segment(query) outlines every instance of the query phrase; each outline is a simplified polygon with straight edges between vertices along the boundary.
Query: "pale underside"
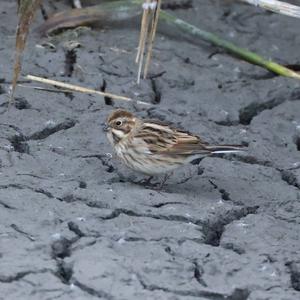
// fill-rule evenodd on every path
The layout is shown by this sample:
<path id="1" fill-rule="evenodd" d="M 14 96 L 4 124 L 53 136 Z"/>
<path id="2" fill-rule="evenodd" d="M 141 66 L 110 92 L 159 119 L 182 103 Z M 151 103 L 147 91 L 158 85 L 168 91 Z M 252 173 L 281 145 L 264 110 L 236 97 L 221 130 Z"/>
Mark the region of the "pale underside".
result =
<path id="1" fill-rule="evenodd" d="M 149 175 L 156 175 L 166 173 L 171 171 L 175 169 L 184 164 L 186 164 L 203 155 L 191 155 L 183 157 L 178 155 L 176 156 L 169 157 L 164 154 L 154 154 L 149 152 L 149 150 L 143 149 L 140 147 L 138 151 L 134 151 L 130 148 L 124 149 L 123 145 L 119 145 L 115 147 L 115 149 L 117 154 L 126 165 L 130 168 L 139 172 Z"/>

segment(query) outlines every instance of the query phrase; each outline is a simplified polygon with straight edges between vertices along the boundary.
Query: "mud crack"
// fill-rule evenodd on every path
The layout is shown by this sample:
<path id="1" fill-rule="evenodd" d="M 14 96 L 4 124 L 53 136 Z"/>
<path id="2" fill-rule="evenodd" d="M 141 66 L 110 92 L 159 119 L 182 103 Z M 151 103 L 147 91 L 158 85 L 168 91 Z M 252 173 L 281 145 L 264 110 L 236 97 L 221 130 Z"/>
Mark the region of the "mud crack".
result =
<path id="1" fill-rule="evenodd" d="M 77 122 L 73 119 L 66 119 L 66 120 L 53 126 L 49 126 L 39 131 L 34 133 L 26 138 L 26 140 L 41 140 L 46 138 L 53 134 L 63 130 L 66 130 L 71 128 L 75 126 Z"/>
<path id="2" fill-rule="evenodd" d="M 123 75 L 108 69 L 101 67 L 103 66 L 98 66 L 98 71 L 99 69 L 100 73 L 104 73 L 109 76 L 114 76 L 120 78 L 126 78 L 129 76 L 127 75 Z"/>
<path id="3" fill-rule="evenodd" d="M 259 102 L 254 102 L 243 108 L 239 110 L 239 122 L 244 125 L 249 125 L 254 117 L 256 116 L 265 110 L 269 110 L 272 109 L 288 100 L 292 101 L 293 100 L 298 100 L 299 98 L 300 89 L 296 89 L 288 95 L 282 95 L 280 94 L 275 96 L 271 99 L 270 100 L 263 103 Z"/>
<path id="4" fill-rule="evenodd" d="M 197 225 L 201 225 L 202 221 L 197 220 L 183 216 L 179 215 L 159 215 L 143 213 L 138 213 L 131 210 L 126 209 L 122 208 L 117 208 L 112 211 L 112 213 L 104 217 L 99 217 L 103 220 L 110 220 L 118 217 L 122 214 L 124 214 L 128 216 L 139 217 L 145 217 L 162 220 L 171 221 L 175 221 Z"/>
<path id="5" fill-rule="evenodd" d="M 17 134 L 8 139 L 16 152 L 30 154 L 30 150 L 29 146 L 26 141 L 27 139 L 24 135 L 20 134 Z"/>
<path id="6" fill-rule="evenodd" d="M 115 299 L 115 297 L 103 291 L 99 290 L 97 290 L 86 285 L 82 283 L 77 280 L 75 280 L 73 284 L 83 291 L 90 295 L 109 300 L 111 300 Z"/>
<path id="7" fill-rule="evenodd" d="M 72 194 L 68 194 L 61 197 L 57 197 L 58 200 L 63 202 L 70 203 L 77 202 L 81 202 L 87 206 L 90 207 L 96 208 L 103 209 L 103 208 L 110 209 L 110 207 L 108 204 L 100 202 L 101 201 L 90 200 L 87 198 L 83 198 Z"/>
<path id="8" fill-rule="evenodd" d="M 16 208 L 5 203 L 4 201 L 0 200 L 0 205 L 5 208 L 7 209 L 11 209 L 12 210 L 16 209 Z"/>
<path id="9" fill-rule="evenodd" d="M 27 100 L 23 97 L 16 97 L 13 104 L 16 109 L 21 110 L 26 109 L 30 109 L 31 107 L 31 106 Z M 8 108 L 10 104 L 7 102 L 5 102 L 1 104 L 0 107 L 3 107 Z M 3 88 L 2 90 L 0 85 L 0 94 L 0 95 L 6 91 Z"/>
<path id="10" fill-rule="evenodd" d="M 57 269 L 55 272 L 55 276 L 56 276 L 60 279 L 62 283 L 66 284 L 70 284 L 70 281 L 73 275 L 73 268 L 72 264 L 68 264 L 63 261 L 64 260 L 60 260 L 58 261 L 57 262 Z"/>
<path id="11" fill-rule="evenodd" d="M 207 287 L 207 285 L 205 281 L 203 280 L 202 276 L 204 272 L 201 266 L 196 262 L 192 263 L 194 264 L 194 277 L 199 284 L 204 287 Z"/>
<path id="12" fill-rule="evenodd" d="M 104 101 L 106 105 L 110 105 L 112 106 L 114 104 L 112 98 L 107 96 L 104 96 Z M 105 92 L 107 87 L 107 81 L 104 79 L 103 78 L 102 85 L 100 87 L 100 91 L 103 92 Z"/>
<path id="13" fill-rule="evenodd" d="M 274 167 L 273 163 L 271 161 L 265 160 L 261 160 L 253 156 L 247 155 L 240 156 L 238 155 L 233 155 L 235 154 L 228 156 L 224 156 L 225 159 L 228 159 L 232 161 L 239 161 L 247 164 L 258 165 L 266 167 Z"/>
<path id="14" fill-rule="evenodd" d="M 79 225 L 72 221 L 70 221 L 69 223 L 68 221 L 68 226 L 69 230 L 76 234 L 79 238 L 80 238 L 85 236 L 85 232 L 84 234 L 79 227 Z"/>
<path id="15" fill-rule="evenodd" d="M 69 257 L 71 254 L 71 246 L 74 241 L 71 241 L 64 237 L 60 237 L 60 238 L 54 241 L 51 245 L 51 252 L 52 258 L 56 259 L 57 258 L 64 259 L 62 258 Z M 76 240 L 78 240 L 77 238 Z"/>
<path id="16" fill-rule="evenodd" d="M 52 259 L 54 259 L 56 263 L 56 270 L 53 274 L 64 284 L 69 284 L 73 274 L 73 264 L 71 263 L 66 263 L 64 260 L 65 257 L 70 257 L 71 255 L 71 248 L 72 244 L 78 240 L 79 238 L 77 237 L 72 240 L 68 240 L 68 239 L 64 237 L 60 237 L 52 242 L 51 247 L 51 255 Z"/>
<path id="17" fill-rule="evenodd" d="M 28 233 L 24 231 L 15 224 L 11 224 L 10 227 L 14 229 L 17 232 L 24 236 L 31 241 L 35 241 L 36 240 L 33 236 Z"/>
<path id="18" fill-rule="evenodd" d="M 14 275 L 7 276 L 1 275 L 0 276 L 0 282 L 5 283 L 11 283 L 15 281 L 17 281 L 21 279 L 30 274 L 36 273 L 32 271 L 22 271 L 24 272 L 19 272 Z"/>
<path id="19" fill-rule="evenodd" d="M 169 202 L 164 202 L 151 205 L 151 207 L 155 208 L 159 208 L 169 205 L 186 205 L 186 203 L 173 201 L 167 201 Z"/>
<path id="20" fill-rule="evenodd" d="M 230 201 L 229 200 L 233 202 L 234 202 L 230 197 L 230 193 L 225 190 L 226 189 L 220 188 L 211 180 L 209 180 L 210 184 L 215 188 L 213 189 L 217 189 L 221 195 L 222 200 L 226 201 Z"/>
<path id="21" fill-rule="evenodd" d="M 54 197 L 50 192 L 43 190 L 45 189 L 39 188 L 32 188 L 32 187 L 20 184 L 9 184 L 5 185 L 0 185 L 0 189 L 6 189 L 10 188 L 21 189 L 27 189 L 33 191 L 33 192 L 42 194 L 49 198 L 54 198 Z"/>
<path id="22" fill-rule="evenodd" d="M 265 110 L 269 110 L 281 104 L 285 101 L 285 98 L 275 98 L 263 103 L 256 102 L 252 103 L 245 107 L 239 110 L 239 122 L 244 125 L 249 125 L 251 122 L 253 118 Z"/>
<path id="23" fill-rule="evenodd" d="M 154 96 L 151 102 L 154 104 L 159 104 L 161 101 L 161 91 L 158 85 L 156 80 L 155 79 L 151 79 L 151 84 L 152 90 L 154 94 Z"/>
<path id="24" fill-rule="evenodd" d="M 233 210 L 228 212 L 225 216 L 220 215 L 218 216 L 216 221 L 210 221 L 204 222 L 203 227 L 203 232 L 205 236 L 205 238 L 204 243 L 213 246 L 219 246 L 220 244 L 221 237 L 225 230 L 225 226 L 233 222 L 233 221 L 237 221 L 244 217 L 245 217 L 250 214 L 255 214 L 260 206 L 255 206 L 253 207 L 243 207 L 237 210 Z"/>
<path id="25" fill-rule="evenodd" d="M 74 71 L 74 67 L 76 63 L 77 59 L 76 49 L 67 49 L 65 52 L 65 60 L 64 71 L 64 75 L 68 77 L 71 77 Z"/>
<path id="26" fill-rule="evenodd" d="M 290 171 L 286 170 L 281 170 L 280 172 L 282 180 L 286 182 L 287 184 L 295 187 L 299 189 L 300 189 L 300 184 L 297 178 L 297 176 Z"/>
<path id="27" fill-rule="evenodd" d="M 115 169 L 111 163 L 110 165 L 110 161 L 111 159 L 108 155 L 102 154 L 91 154 L 87 155 L 81 155 L 76 157 L 83 158 L 95 158 L 99 159 L 104 167 L 106 167 L 106 171 L 109 173 L 111 173 L 115 171 Z"/>
<path id="28" fill-rule="evenodd" d="M 290 272 L 290 281 L 292 286 L 294 290 L 299 291 L 300 291 L 300 269 L 296 262 L 290 262 L 286 263 L 286 265 L 288 268 Z"/>
<path id="29" fill-rule="evenodd" d="M 296 140 L 294 141 L 297 148 L 297 151 L 300 151 L 300 136 L 298 136 L 294 139 Z"/>
<path id="30" fill-rule="evenodd" d="M 52 270 L 48 269 L 44 269 L 40 270 L 34 270 L 22 271 L 17 273 L 13 275 L 6 276 L 4 275 L 0 275 L 0 282 L 5 283 L 10 283 L 21 280 L 22 279 L 28 275 L 33 274 L 39 274 L 43 273 L 52 272 Z"/>
<path id="31" fill-rule="evenodd" d="M 223 294 L 215 292 L 204 290 L 179 290 L 171 289 L 164 287 L 156 285 L 151 284 L 147 284 L 141 277 L 141 276 L 137 274 L 137 277 L 139 281 L 143 288 L 149 291 L 154 291 L 159 290 L 167 293 L 171 293 L 180 296 L 188 296 L 192 297 L 209 299 L 216 300 L 247 300 L 247 299 L 250 294 L 250 293 L 247 289 L 243 289 L 235 288 L 231 294 Z"/>

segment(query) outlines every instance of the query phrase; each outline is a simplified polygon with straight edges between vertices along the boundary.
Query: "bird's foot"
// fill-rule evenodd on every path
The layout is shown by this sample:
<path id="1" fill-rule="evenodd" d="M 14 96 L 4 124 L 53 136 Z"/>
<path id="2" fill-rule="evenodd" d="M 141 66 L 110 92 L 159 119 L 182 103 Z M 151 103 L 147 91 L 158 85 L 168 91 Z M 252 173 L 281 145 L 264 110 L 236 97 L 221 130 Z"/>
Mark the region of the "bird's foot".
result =
<path id="1" fill-rule="evenodd" d="M 182 179 L 177 182 L 177 185 L 186 183 L 187 182 L 191 179 L 192 179 L 195 174 L 191 171 L 193 170 L 189 170 L 188 174 L 183 177 Z"/>
<path id="2" fill-rule="evenodd" d="M 157 182 L 149 183 L 151 184 L 147 187 L 150 188 L 154 190 L 160 191 L 165 185 L 167 181 L 173 174 L 173 172 L 165 174 L 162 180 Z"/>
<path id="3" fill-rule="evenodd" d="M 156 190 L 161 190 L 165 185 L 167 180 L 171 177 L 173 173 L 168 173 L 167 175 L 166 173 L 161 181 L 153 182 L 152 183 L 152 178 L 153 180 L 154 176 L 151 176 L 147 178 L 141 179 L 143 180 L 136 181 L 133 183 L 140 185 L 141 185 L 146 188 Z"/>
<path id="4" fill-rule="evenodd" d="M 148 178 L 145 178 L 141 180 L 134 182 L 137 184 L 145 186 L 152 185 L 151 182 L 151 181 L 153 178 L 153 176 L 149 176 Z"/>

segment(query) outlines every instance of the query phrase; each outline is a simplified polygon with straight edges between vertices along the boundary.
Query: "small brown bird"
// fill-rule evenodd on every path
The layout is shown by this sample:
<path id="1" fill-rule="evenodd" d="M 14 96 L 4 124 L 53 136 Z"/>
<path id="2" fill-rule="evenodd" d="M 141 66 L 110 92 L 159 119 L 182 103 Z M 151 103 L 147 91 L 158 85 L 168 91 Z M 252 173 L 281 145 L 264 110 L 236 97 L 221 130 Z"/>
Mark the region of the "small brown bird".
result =
<path id="1" fill-rule="evenodd" d="M 188 132 L 173 127 L 160 121 L 141 119 L 129 112 L 124 110 L 116 110 L 109 115 L 105 129 L 107 132 L 107 136 L 118 156 L 129 168 L 151 176 L 166 173 L 175 169 L 180 166 L 207 155 L 219 153 L 233 153 L 242 151 L 246 148 L 240 145 L 210 145 L 199 137 Z"/>

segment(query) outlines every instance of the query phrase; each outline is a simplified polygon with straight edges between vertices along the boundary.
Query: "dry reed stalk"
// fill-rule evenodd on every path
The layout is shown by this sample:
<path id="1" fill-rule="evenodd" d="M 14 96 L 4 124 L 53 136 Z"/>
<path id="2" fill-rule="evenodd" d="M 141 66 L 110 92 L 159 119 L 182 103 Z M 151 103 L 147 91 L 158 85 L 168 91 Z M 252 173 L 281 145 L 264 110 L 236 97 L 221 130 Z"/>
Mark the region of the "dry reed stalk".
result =
<path id="1" fill-rule="evenodd" d="M 142 44 L 145 38 L 146 30 L 147 26 L 146 25 L 147 14 L 147 10 L 144 9 L 143 12 L 141 25 L 140 34 L 138 49 L 136 59 L 136 63 L 138 63 L 140 59 L 141 54 L 141 50 Z M 145 3 L 150 3 L 150 0 L 149 0 Z"/>
<path id="2" fill-rule="evenodd" d="M 281 1 L 275 0 L 239 0 L 257 6 L 259 6 L 267 10 L 273 11 L 273 12 L 293 17 L 300 18 L 300 6 L 298 6 Z"/>
<path id="3" fill-rule="evenodd" d="M 73 6 L 76 8 L 82 8 L 81 0 L 73 0 Z"/>
<path id="4" fill-rule="evenodd" d="M 26 43 L 30 25 L 32 23 L 35 13 L 37 9 L 41 4 L 41 0 L 23 0 L 18 2 L 18 24 L 16 32 L 15 49 L 15 53 L 13 71 L 13 76 L 10 97 L 8 102 L 13 103 L 14 99 L 14 95 L 17 84 L 18 79 L 21 71 L 22 65 L 22 58 Z"/>
<path id="5" fill-rule="evenodd" d="M 136 63 L 139 63 L 138 70 L 137 82 L 139 85 L 143 66 L 145 55 L 146 57 L 146 62 L 144 68 L 143 78 L 145 79 L 147 75 L 152 53 L 153 45 L 157 28 L 159 13 L 160 12 L 161 0 L 146 0 L 143 5 L 143 13 L 141 25 L 140 37 L 137 55 L 136 58 Z M 146 45 L 148 47 L 145 54 Z"/>
<path id="6" fill-rule="evenodd" d="M 134 100 L 128 97 L 117 95 L 110 93 L 102 92 L 92 89 L 79 86 L 62 82 L 31 75 L 26 75 L 28 76 L 24 77 L 30 80 L 40 82 L 46 84 L 55 86 L 66 89 L 70 91 L 72 91 L 91 94 L 96 94 L 114 99 L 126 101 L 134 101 Z M 149 105 L 151 104 L 141 101 L 137 101 L 138 104 Z"/>
<path id="7" fill-rule="evenodd" d="M 149 67 L 152 55 L 153 46 L 158 24 L 160 8 L 161 6 L 161 0 L 158 0 L 157 3 L 157 8 L 155 12 L 154 13 L 154 19 L 151 28 L 150 37 L 150 41 L 148 45 L 148 49 L 146 61 L 145 65 L 143 78 L 146 79 L 148 72 Z"/>
<path id="8" fill-rule="evenodd" d="M 139 50 L 138 65 L 139 63 L 138 70 L 137 82 L 139 85 L 140 81 L 141 75 L 143 65 L 144 55 L 146 45 L 148 36 L 149 18 L 150 13 L 149 10 L 150 9 L 144 9 L 143 15 L 144 19 L 144 24 L 142 21 L 141 34 L 141 39 L 139 43 L 140 45 Z M 148 5 L 149 5 L 151 0 L 149 0 L 145 3 Z"/>

